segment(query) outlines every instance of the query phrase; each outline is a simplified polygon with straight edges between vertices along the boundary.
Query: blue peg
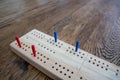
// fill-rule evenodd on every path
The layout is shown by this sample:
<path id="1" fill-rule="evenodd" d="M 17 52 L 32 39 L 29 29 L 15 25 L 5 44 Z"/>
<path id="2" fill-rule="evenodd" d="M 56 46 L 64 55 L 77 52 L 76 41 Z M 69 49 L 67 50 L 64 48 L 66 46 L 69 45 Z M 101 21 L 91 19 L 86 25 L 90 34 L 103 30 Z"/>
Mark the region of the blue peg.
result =
<path id="1" fill-rule="evenodd" d="M 76 41 L 75 53 L 76 52 L 77 52 L 80 45 L 80 41 Z"/>
<path id="2" fill-rule="evenodd" d="M 57 41 L 57 40 L 58 36 L 57 38 L 58 33 L 56 32 L 54 32 L 54 39 L 56 43 Z"/>

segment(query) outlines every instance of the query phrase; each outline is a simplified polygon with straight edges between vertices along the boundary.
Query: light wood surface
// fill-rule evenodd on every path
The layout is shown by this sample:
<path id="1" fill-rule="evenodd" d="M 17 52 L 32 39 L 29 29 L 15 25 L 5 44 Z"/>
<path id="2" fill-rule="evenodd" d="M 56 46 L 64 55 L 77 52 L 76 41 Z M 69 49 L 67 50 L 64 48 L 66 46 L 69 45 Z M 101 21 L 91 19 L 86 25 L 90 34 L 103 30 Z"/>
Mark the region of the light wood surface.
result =
<path id="1" fill-rule="evenodd" d="M 120 66 L 120 13 L 120 1 L 118 0 L 31 0 L 33 1 L 27 0 L 0 0 L 0 79 L 5 80 L 22 80 L 20 79 L 29 80 L 49 80 L 50 78 L 29 64 L 19 57 L 17 56 L 10 50 L 9 45 L 15 38 L 15 34 L 21 36 L 28 32 L 29 31 L 35 28 L 50 35 L 52 35 L 55 30 L 59 33 L 59 38 L 64 41 L 73 45 L 74 46 L 77 39 L 81 40 L 81 44 L 80 48 L 101 58 L 119 66 Z"/>

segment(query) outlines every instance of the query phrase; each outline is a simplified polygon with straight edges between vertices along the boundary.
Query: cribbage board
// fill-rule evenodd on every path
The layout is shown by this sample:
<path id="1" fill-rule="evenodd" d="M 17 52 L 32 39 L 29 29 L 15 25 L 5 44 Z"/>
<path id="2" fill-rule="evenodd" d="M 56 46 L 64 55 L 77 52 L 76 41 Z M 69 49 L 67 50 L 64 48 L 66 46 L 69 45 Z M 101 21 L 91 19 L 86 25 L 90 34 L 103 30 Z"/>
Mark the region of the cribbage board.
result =
<path id="1" fill-rule="evenodd" d="M 21 43 L 21 48 L 18 46 L 17 41 L 14 41 L 10 44 L 11 50 L 21 57 L 26 61 L 44 73 L 53 79 L 58 80 L 120 80 L 120 67 L 108 62 L 97 57 L 83 50 L 79 49 L 77 50 L 79 51 L 75 52 L 75 47 L 58 39 L 58 41 L 56 42 L 54 41 L 54 37 L 48 35 L 42 32 L 35 29 L 20 37 Z M 32 52 L 31 45 L 33 45 L 34 43 L 36 50 L 36 56 L 35 58 Z"/>

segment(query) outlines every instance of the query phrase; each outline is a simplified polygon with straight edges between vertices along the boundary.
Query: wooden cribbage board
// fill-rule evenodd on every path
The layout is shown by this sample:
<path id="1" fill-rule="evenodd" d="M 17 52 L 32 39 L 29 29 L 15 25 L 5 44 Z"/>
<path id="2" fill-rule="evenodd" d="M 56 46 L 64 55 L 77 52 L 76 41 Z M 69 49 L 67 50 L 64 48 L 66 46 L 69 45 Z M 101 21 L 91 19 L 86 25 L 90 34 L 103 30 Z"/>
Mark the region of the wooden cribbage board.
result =
<path id="1" fill-rule="evenodd" d="M 10 44 L 11 50 L 15 52 L 18 55 L 44 73 L 50 77 L 56 80 L 62 80 L 60 79 L 67 80 L 120 80 L 120 67 L 101 59 L 87 52 L 80 49 L 76 52 L 74 51 L 75 47 L 60 40 L 58 40 L 56 44 L 54 41 L 54 37 L 52 37 L 46 34 L 35 29 L 26 34 L 20 38 L 22 46 L 22 48 L 19 47 L 16 41 L 15 41 Z M 34 58 L 31 48 L 32 43 L 33 45 L 34 43 L 37 52 L 37 56 L 35 57 Z"/>

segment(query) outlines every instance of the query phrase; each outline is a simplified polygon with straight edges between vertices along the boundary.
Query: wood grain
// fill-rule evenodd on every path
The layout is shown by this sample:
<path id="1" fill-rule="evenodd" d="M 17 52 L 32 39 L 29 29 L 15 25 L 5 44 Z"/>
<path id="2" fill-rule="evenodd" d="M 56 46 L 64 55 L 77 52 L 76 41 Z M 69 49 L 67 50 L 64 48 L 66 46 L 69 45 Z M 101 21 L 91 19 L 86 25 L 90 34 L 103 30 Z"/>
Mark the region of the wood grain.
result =
<path id="1" fill-rule="evenodd" d="M 81 39 L 81 44 L 80 48 L 99 57 L 117 65 L 120 66 L 120 9 L 120 1 L 118 0 L 31 0 L 33 1 L 25 0 L 0 0 L 0 79 L 5 80 L 51 80 L 51 79 L 41 72 L 39 71 L 35 68 L 27 63 L 22 59 L 17 56 L 10 50 L 9 45 L 14 39 L 16 34 L 17 35 L 21 36 L 23 35 L 29 31 L 35 28 L 50 35 L 53 35 L 53 32 L 56 31 L 59 33 L 59 38 L 64 41 L 73 45 L 75 45 L 75 41 L 79 39 L 80 41 Z"/>

